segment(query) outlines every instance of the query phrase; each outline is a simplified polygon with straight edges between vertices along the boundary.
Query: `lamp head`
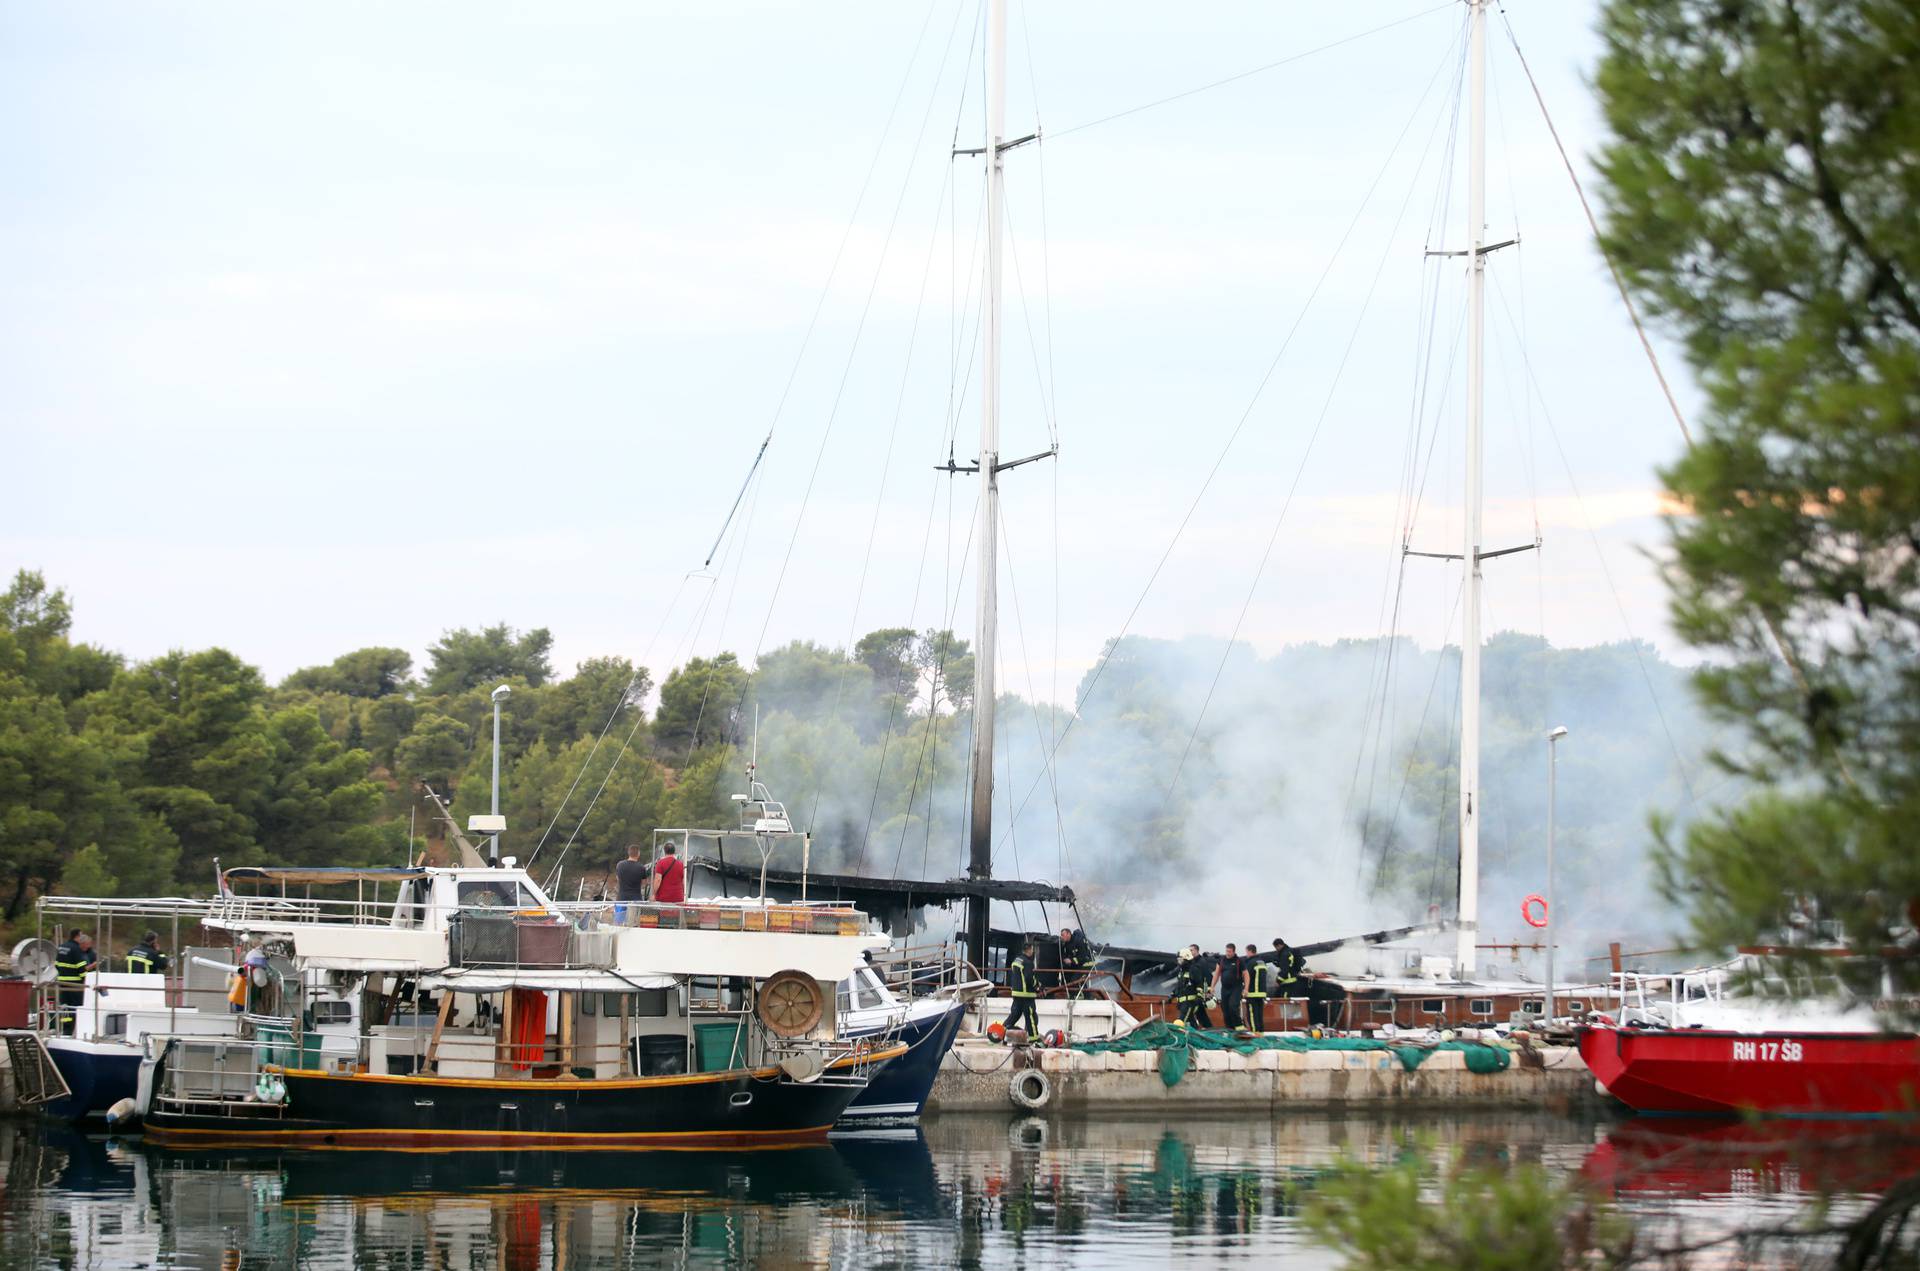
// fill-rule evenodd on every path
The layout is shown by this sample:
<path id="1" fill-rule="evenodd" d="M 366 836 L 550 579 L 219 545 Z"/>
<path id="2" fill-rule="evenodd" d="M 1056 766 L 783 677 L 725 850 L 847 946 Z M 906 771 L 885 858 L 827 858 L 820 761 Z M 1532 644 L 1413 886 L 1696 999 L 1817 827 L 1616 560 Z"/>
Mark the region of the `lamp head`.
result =
<path id="1" fill-rule="evenodd" d="M 1550 742 L 1558 740 L 1568 735 L 1569 730 L 1563 726 L 1557 726 L 1550 731 L 1547 738 Z"/>
<path id="2" fill-rule="evenodd" d="M 511 692 L 511 687 L 505 684 L 501 684 L 490 693 L 491 701 L 498 702 L 509 696 Z"/>

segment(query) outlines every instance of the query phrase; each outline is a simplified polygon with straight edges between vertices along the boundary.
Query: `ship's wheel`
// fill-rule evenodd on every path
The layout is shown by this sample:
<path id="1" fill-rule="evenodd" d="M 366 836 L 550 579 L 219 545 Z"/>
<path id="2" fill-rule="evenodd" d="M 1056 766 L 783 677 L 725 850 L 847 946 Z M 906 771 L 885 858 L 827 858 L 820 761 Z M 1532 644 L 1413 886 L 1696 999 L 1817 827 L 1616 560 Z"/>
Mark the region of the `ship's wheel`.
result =
<path id="1" fill-rule="evenodd" d="M 818 981 L 803 972 L 788 970 L 776 973 L 762 983 L 758 997 L 757 1012 L 762 1023 L 775 1034 L 785 1038 L 805 1035 L 817 1025 L 824 1011 L 825 1000 Z"/>

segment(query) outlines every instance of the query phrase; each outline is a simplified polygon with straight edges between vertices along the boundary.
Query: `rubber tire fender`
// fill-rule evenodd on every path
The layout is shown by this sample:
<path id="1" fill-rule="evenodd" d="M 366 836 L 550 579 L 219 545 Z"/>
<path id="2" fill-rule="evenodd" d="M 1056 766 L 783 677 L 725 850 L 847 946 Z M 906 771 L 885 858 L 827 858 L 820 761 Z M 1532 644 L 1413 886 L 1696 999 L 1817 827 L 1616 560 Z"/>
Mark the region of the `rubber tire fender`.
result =
<path id="1" fill-rule="evenodd" d="M 1029 1068 L 1014 1073 L 1009 1085 L 1009 1096 L 1014 1105 L 1027 1111 L 1039 1111 L 1049 1104 L 1053 1093 L 1050 1080 L 1042 1070 Z"/>

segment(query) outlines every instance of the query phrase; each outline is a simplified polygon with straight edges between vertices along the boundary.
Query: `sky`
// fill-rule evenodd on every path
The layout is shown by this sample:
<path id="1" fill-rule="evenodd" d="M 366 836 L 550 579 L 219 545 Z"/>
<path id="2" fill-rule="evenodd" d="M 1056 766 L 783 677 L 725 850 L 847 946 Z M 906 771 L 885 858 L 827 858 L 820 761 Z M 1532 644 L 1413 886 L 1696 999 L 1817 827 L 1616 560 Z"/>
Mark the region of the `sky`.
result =
<path id="1" fill-rule="evenodd" d="M 977 455 L 980 164 L 981 88 L 977 5 L 703 3 L 691 4 L 16 4 L 0 7 L 1 399 L 9 496 L 0 507 L 0 566 L 39 569 L 74 598 L 76 636 L 139 657 L 221 644 L 278 677 L 366 644 L 424 650 L 445 629 L 500 622 L 554 631 L 556 665 L 618 653 L 663 671 L 689 655 L 848 639 L 878 626 L 973 626 L 969 547 L 978 480 L 933 470 Z M 1430 648 L 1458 636 L 1458 564 L 1399 556 L 1406 489 L 1420 492 L 1408 546 L 1459 551 L 1465 374 L 1460 260 L 1422 255 L 1465 243 L 1460 3 L 1154 5 L 1051 1 L 1011 9 L 1008 131 L 1043 138 L 1008 153 L 1002 455 L 1059 454 L 1003 474 L 1001 686 L 1062 702 L 1114 634 L 1236 636 L 1262 651 L 1396 629 Z M 1655 472 L 1681 445 L 1496 13 L 1489 29 L 1488 240 L 1520 239 L 1492 258 L 1487 310 L 1486 544 L 1544 548 L 1488 563 L 1485 624 L 1577 646 L 1637 636 L 1676 656 L 1656 566 L 1665 537 Z M 1592 94 L 1594 4 L 1511 0 L 1504 11 L 1584 178 L 1603 136 Z M 1686 411 L 1699 401 L 1671 345 L 1655 336 Z M 727 534 L 728 510 L 770 436 Z"/>

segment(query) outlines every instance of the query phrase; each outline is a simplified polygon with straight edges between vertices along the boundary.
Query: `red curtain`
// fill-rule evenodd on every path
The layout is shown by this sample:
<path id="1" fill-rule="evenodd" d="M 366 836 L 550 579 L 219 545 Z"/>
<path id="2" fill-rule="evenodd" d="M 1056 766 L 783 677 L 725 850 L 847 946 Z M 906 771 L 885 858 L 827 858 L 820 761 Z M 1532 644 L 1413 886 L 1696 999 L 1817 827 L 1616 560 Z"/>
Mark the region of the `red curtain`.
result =
<path id="1" fill-rule="evenodd" d="M 547 1017 L 547 996 L 544 991 L 525 989 L 512 989 L 512 1027 L 509 1039 L 509 1059 L 513 1069 L 524 1071 L 533 1067 L 543 1056 Z"/>

